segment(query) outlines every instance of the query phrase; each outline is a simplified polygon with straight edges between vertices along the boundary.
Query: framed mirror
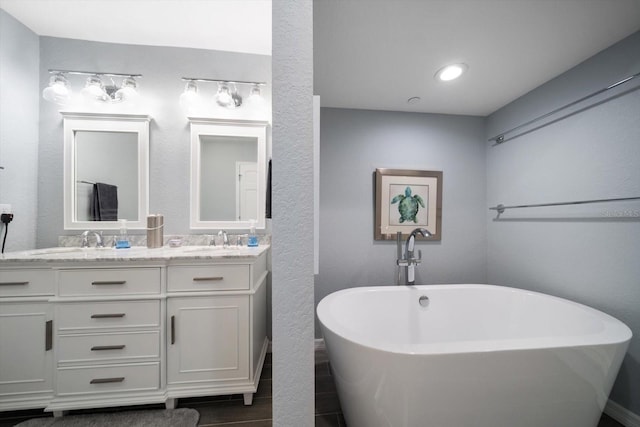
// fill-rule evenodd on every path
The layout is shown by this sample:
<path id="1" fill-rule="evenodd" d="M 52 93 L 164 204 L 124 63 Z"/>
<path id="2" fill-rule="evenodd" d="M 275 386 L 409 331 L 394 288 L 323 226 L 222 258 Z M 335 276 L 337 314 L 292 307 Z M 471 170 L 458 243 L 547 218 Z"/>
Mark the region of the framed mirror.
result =
<path id="1" fill-rule="evenodd" d="M 232 121 L 190 117 L 191 135 L 191 166 L 190 225 L 191 229 L 248 229 L 253 219 L 257 229 L 265 229 L 266 169 L 266 133 L 268 122 L 248 120 L 244 121 Z"/>
<path id="2" fill-rule="evenodd" d="M 126 219 L 128 229 L 145 229 L 148 211 L 149 137 L 149 116 L 145 115 L 61 112 L 64 118 L 64 228 L 69 230 L 86 229 L 100 230 L 119 229 L 119 219 Z"/>

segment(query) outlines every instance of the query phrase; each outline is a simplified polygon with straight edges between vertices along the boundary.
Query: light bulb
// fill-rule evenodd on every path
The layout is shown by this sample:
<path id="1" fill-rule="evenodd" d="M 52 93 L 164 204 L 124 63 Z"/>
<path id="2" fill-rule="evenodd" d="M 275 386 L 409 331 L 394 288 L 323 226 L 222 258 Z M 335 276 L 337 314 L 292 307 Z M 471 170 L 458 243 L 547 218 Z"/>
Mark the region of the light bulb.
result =
<path id="1" fill-rule="evenodd" d="M 435 77 L 442 81 L 450 81 L 459 78 L 468 68 L 467 64 L 461 63 L 457 63 L 459 64 L 454 64 L 446 66 L 442 68 L 436 73 Z"/>
<path id="2" fill-rule="evenodd" d="M 217 104 L 224 107 L 228 107 L 235 106 L 235 103 L 229 89 L 228 83 L 224 82 L 220 82 L 218 85 L 218 89 L 217 93 L 215 97 Z"/>
<path id="3" fill-rule="evenodd" d="M 81 92 L 84 97 L 90 100 L 94 101 L 107 102 L 110 98 L 104 89 L 104 86 L 99 76 L 95 75 L 88 78 L 85 86 Z"/>
<path id="4" fill-rule="evenodd" d="M 122 80 L 121 88 L 117 90 L 114 96 L 114 102 L 124 102 L 130 105 L 135 104 L 139 98 L 139 94 L 137 90 L 137 83 L 133 77 L 127 77 Z"/>
<path id="5" fill-rule="evenodd" d="M 262 97 L 260 87 L 257 83 L 251 89 L 250 94 L 247 100 L 246 105 L 251 111 L 252 109 L 254 114 L 259 114 L 263 113 L 266 108 L 266 100 Z"/>
<path id="6" fill-rule="evenodd" d="M 58 73 L 52 76 L 51 75 L 49 86 L 43 90 L 43 98 L 48 101 L 53 102 L 57 104 L 63 105 L 69 102 L 71 96 L 71 92 L 69 88 L 68 83 L 64 75 Z"/>
<path id="7" fill-rule="evenodd" d="M 191 80 L 186 83 L 184 92 L 180 95 L 179 102 L 181 107 L 186 113 L 190 113 L 196 108 L 199 103 L 198 87 L 195 81 Z"/>
<path id="8" fill-rule="evenodd" d="M 256 99 L 261 98 L 261 92 L 260 88 L 258 84 L 255 84 L 251 89 L 249 99 L 255 100 Z"/>

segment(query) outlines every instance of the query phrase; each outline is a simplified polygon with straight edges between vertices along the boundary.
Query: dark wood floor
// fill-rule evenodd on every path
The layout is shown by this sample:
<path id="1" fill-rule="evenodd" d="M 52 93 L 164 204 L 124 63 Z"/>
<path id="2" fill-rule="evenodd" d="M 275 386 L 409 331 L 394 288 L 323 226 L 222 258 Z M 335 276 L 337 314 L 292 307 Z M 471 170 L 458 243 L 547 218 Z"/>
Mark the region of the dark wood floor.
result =
<path id="1" fill-rule="evenodd" d="M 263 370 L 258 390 L 251 406 L 244 406 L 242 395 L 191 398 L 179 400 L 179 407 L 187 407 L 195 409 L 200 413 L 199 427 L 272 427 L 272 374 L 271 355 L 268 353 Z M 346 427 L 338 399 L 327 356 L 324 351 L 316 351 L 315 374 L 315 427 Z M 40 410 L 0 412 L 0 427 L 9 427 L 31 418 L 51 415 Z M 598 427 L 624 427 L 604 414 Z M 156 409 L 164 408 L 164 405 L 146 405 L 142 408 Z M 72 411 L 71 415 L 78 413 L 98 412 L 97 410 L 89 411 Z M 107 408 L 99 411 L 110 411 L 114 408 Z M 140 406 L 126 409 L 140 409 Z"/>

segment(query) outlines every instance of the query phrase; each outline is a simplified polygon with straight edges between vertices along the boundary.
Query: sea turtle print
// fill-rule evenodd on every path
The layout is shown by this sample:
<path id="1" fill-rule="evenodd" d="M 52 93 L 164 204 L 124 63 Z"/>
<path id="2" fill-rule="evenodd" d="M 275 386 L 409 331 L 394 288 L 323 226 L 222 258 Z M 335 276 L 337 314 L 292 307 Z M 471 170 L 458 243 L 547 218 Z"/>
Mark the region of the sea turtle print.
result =
<path id="1" fill-rule="evenodd" d="M 400 216 L 399 222 L 403 223 L 406 221 L 412 221 L 417 224 L 417 215 L 420 206 L 425 208 L 424 200 L 417 194 L 412 196 L 412 189 L 408 186 L 406 186 L 404 194 L 397 195 L 391 200 L 391 204 L 398 203 L 398 209 Z"/>

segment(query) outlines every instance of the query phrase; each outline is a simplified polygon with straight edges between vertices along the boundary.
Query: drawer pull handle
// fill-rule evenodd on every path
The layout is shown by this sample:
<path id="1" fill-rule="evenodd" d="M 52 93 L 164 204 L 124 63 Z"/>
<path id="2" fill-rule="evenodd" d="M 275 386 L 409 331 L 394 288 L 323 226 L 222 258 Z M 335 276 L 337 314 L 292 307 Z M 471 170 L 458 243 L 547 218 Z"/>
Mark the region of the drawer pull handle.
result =
<path id="1" fill-rule="evenodd" d="M 92 379 L 89 384 L 93 384 L 114 383 L 119 383 L 124 381 L 125 377 L 115 377 L 111 378 L 100 378 Z"/>
<path id="2" fill-rule="evenodd" d="M 121 350 L 125 348 L 125 345 L 108 345 L 106 346 L 93 346 L 91 349 L 91 351 L 95 351 L 112 350 Z"/>
<path id="3" fill-rule="evenodd" d="M 19 286 L 28 285 L 29 283 L 29 281 L 21 281 L 19 282 L 0 282 L 0 286 Z"/>
<path id="4" fill-rule="evenodd" d="M 220 281 L 224 279 L 224 277 L 222 276 L 216 276 L 212 277 L 195 277 L 194 276 L 193 281 L 199 282 L 200 281 Z"/>
<path id="5" fill-rule="evenodd" d="M 95 285 L 122 285 L 126 283 L 126 280 L 122 280 L 120 281 L 94 281 L 90 284 Z"/>
<path id="6" fill-rule="evenodd" d="M 91 317 L 92 319 L 107 318 L 120 318 L 125 317 L 125 313 L 109 313 L 105 314 L 92 314 Z"/>

